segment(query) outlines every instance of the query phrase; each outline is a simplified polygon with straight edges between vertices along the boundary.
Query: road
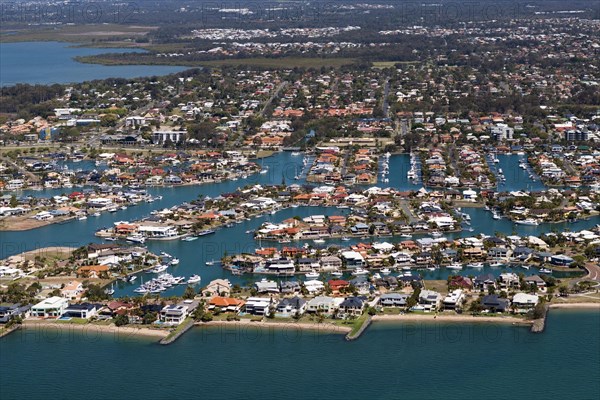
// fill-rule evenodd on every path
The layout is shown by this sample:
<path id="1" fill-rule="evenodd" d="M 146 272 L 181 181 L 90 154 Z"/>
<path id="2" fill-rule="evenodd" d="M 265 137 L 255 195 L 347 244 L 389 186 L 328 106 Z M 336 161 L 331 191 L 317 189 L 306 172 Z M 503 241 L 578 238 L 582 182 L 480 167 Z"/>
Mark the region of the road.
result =
<path id="1" fill-rule="evenodd" d="M 278 97 L 281 91 L 282 90 L 288 85 L 288 81 L 283 81 L 277 88 L 273 94 L 268 100 L 265 104 L 261 111 L 260 110 L 259 116 L 264 116 L 264 114 L 269 106 L 273 101 L 276 97 Z"/>
<path id="2" fill-rule="evenodd" d="M 572 287 L 576 286 L 579 282 L 586 281 L 592 281 L 596 282 L 598 287 L 600 284 L 600 267 L 597 263 L 587 262 L 584 267 L 589 272 L 586 276 L 576 279 L 571 280 L 570 285 Z"/>
<path id="3" fill-rule="evenodd" d="M 25 175 L 28 176 L 30 181 L 36 183 L 40 181 L 40 179 L 38 176 L 27 170 L 24 167 L 20 166 L 9 158 L 5 157 L 0 157 L 0 161 L 2 161 L 7 164 L 12 166 Z"/>

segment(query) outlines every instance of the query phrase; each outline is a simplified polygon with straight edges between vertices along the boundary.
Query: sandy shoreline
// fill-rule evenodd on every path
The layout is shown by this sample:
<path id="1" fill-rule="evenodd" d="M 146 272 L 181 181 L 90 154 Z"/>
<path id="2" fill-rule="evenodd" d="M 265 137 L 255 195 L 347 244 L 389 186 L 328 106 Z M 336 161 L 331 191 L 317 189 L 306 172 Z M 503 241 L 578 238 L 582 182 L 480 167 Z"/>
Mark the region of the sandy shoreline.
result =
<path id="1" fill-rule="evenodd" d="M 596 303 L 590 303 L 592 302 L 588 303 L 554 303 L 549 305 L 550 310 L 551 309 L 596 309 L 600 310 L 600 302 Z"/>
<path id="2" fill-rule="evenodd" d="M 204 327 L 213 327 L 220 326 L 235 327 L 244 329 L 249 326 L 258 328 L 267 327 L 265 328 L 284 329 L 288 330 L 291 329 L 316 331 L 326 333 L 334 333 L 345 334 L 351 331 L 351 327 L 340 326 L 328 323 L 300 323 L 289 321 L 291 322 L 269 322 L 261 321 L 261 322 L 246 320 L 241 320 L 239 321 L 215 321 L 195 323 L 195 326 Z"/>
<path id="3" fill-rule="evenodd" d="M 446 322 L 477 323 L 479 322 L 496 323 L 526 324 L 528 325 L 532 323 L 532 321 L 521 318 L 509 316 L 473 316 L 469 315 L 433 314 L 412 314 L 385 315 L 375 315 L 372 320 L 373 322 L 384 321 L 393 321 L 397 322 L 404 321 L 408 321 L 413 322 L 417 321 Z"/>
<path id="4" fill-rule="evenodd" d="M 83 324 L 75 324 L 56 322 L 52 322 L 32 320 L 26 320 L 23 324 L 23 329 L 52 329 L 59 330 L 65 333 L 70 333 L 76 331 L 109 334 L 113 334 L 117 338 L 124 338 L 136 336 L 140 336 L 160 338 L 162 339 L 168 335 L 169 331 L 129 325 L 121 327 L 117 327 L 113 324 L 109 325 Z"/>

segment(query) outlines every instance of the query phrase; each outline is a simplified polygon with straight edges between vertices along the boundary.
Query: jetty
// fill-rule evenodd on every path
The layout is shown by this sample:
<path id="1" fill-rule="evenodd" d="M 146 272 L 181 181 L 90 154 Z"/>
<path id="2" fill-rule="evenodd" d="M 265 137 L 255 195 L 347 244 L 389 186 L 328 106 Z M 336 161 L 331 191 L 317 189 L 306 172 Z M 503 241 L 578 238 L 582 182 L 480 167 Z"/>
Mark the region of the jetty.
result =
<path id="1" fill-rule="evenodd" d="M 194 319 L 189 317 L 168 335 L 164 338 L 160 340 L 159 344 L 163 345 L 167 345 L 171 344 L 181 337 L 182 335 L 194 326 Z"/>
<path id="2" fill-rule="evenodd" d="M 373 318 L 371 315 L 365 314 L 366 318 L 361 321 L 360 318 L 357 322 L 358 325 L 354 328 L 345 336 L 345 340 L 348 341 L 353 341 L 359 338 L 365 331 L 371 323 Z"/>
<path id="3" fill-rule="evenodd" d="M 543 314 L 540 318 L 534 319 L 530 331 L 533 333 L 541 333 L 544 331 L 545 327 L 545 323 L 549 307 L 546 303 L 543 307 Z"/>

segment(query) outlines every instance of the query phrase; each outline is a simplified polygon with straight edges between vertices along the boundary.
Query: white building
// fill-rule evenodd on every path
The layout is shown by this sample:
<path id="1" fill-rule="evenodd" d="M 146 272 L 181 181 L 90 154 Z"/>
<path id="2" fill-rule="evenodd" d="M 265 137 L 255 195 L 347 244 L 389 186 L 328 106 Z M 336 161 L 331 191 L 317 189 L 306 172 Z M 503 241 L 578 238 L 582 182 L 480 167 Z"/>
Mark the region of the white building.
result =
<path id="1" fill-rule="evenodd" d="M 39 303 L 34 305 L 31 310 L 31 317 L 52 318 L 57 318 L 61 316 L 65 311 L 68 306 L 68 301 L 66 298 L 55 296 L 43 300 Z"/>

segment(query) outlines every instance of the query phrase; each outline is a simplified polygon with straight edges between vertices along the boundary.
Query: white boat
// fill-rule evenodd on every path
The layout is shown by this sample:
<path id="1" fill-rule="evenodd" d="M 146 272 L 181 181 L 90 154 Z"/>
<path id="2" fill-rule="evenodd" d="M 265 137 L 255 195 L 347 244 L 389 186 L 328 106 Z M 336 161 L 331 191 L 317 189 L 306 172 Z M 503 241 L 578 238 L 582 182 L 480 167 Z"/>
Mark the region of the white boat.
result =
<path id="1" fill-rule="evenodd" d="M 454 263 L 447 266 L 446 267 L 447 269 L 456 270 L 462 270 L 463 268 L 462 264 L 458 263 Z"/>
<path id="2" fill-rule="evenodd" d="M 149 290 L 144 287 L 141 286 L 135 289 L 134 290 L 135 293 L 141 293 L 143 294 L 149 292 L 147 291 Z"/>
<path id="3" fill-rule="evenodd" d="M 201 281 L 201 277 L 198 275 L 193 275 L 188 279 L 187 283 L 190 284 L 195 284 L 200 282 Z"/>
<path id="4" fill-rule="evenodd" d="M 128 282 L 132 283 L 133 282 L 137 279 L 137 276 L 135 275 L 133 275 L 129 277 Z"/>
<path id="5" fill-rule="evenodd" d="M 188 236 L 184 238 L 181 240 L 183 241 L 189 242 L 197 240 L 199 238 L 196 236 Z"/>
<path id="6" fill-rule="evenodd" d="M 521 268 L 528 270 L 529 270 L 530 267 L 527 265 L 523 264 L 522 266 L 521 264 Z"/>
<path id="7" fill-rule="evenodd" d="M 128 241 L 136 243 L 141 243 L 141 244 L 145 243 L 146 239 L 145 237 L 140 234 L 132 234 L 134 235 L 127 236 L 126 239 Z"/>
<path id="8" fill-rule="evenodd" d="M 352 240 L 348 237 L 344 236 L 340 239 L 343 241 L 349 241 Z"/>
<path id="9" fill-rule="evenodd" d="M 497 158 L 494 158 L 493 161 L 494 163 L 498 163 L 501 161 Z"/>
<path id="10" fill-rule="evenodd" d="M 170 265 L 178 265 L 180 261 L 178 258 L 174 258 L 170 261 Z"/>
<path id="11" fill-rule="evenodd" d="M 108 237 L 103 240 L 109 241 L 113 241 L 113 242 L 118 240 L 118 238 L 112 237 Z"/>
<path id="12" fill-rule="evenodd" d="M 307 278 L 310 279 L 314 279 L 318 278 L 320 274 L 318 272 L 314 271 L 311 271 L 305 274 L 306 279 Z"/>
<path id="13" fill-rule="evenodd" d="M 123 210 L 127 210 L 127 206 L 121 206 L 120 209 Z"/>
<path id="14" fill-rule="evenodd" d="M 501 216 L 494 212 L 492 216 L 494 218 L 492 219 L 499 220 L 501 219 Z"/>
<path id="15" fill-rule="evenodd" d="M 358 268 L 351 272 L 352 275 L 356 276 L 365 275 L 369 274 L 369 271 L 362 268 Z"/>
<path id="16" fill-rule="evenodd" d="M 212 266 L 220 262 L 221 261 L 215 260 L 208 260 L 210 261 L 206 261 L 205 264 L 209 266 Z"/>
<path id="17" fill-rule="evenodd" d="M 534 219 L 529 218 L 527 219 L 514 221 L 515 223 L 515 224 L 531 226 L 535 226 L 539 225 L 539 223 L 538 221 Z"/>
<path id="18" fill-rule="evenodd" d="M 86 220 L 87 218 L 87 216 L 86 215 L 82 215 L 78 217 L 78 220 Z"/>
<path id="19" fill-rule="evenodd" d="M 114 284 L 111 284 L 111 288 L 110 289 L 106 289 L 105 292 L 108 295 L 113 295 L 115 292 L 114 288 Z"/>
<path id="20" fill-rule="evenodd" d="M 387 275 L 391 273 L 391 270 L 388 268 L 382 268 L 380 272 L 385 275 Z"/>
<path id="21" fill-rule="evenodd" d="M 465 266 L 468 268 L 477 268 L 477 269 L 485 267 L 484 266 L 484 264 L 480 262 L 476 262 L 478 263 L 470 263 Z"/>
<path id="22" fill-rule="evenodd" d="M 321 244 L 325 243 L 325 240 L 323 239 L 316 239 L 312 241 L 317 244 Z"/>
<path id="23" fill-rule="evenodd" d="M 167 265 L 159 265 L 151 270 L 152 273 L 160 273 L 166 271 L 168 267 Z"/>
<path id="24" fill-rule="evenodd" d="M 429 234 L 433 237 L 439 237 L 443 236 L 442 232 L 434 231 Z"/>
<path id="25" fill-rule="evenodd" d="M 490 267 L 500 267 L 504 265 L 504 264 L 498 261 L 496 261 L 494 262 L 489 264 Z"/>
<path id="26" fill-rule="evenodd" d="M 101 216 L 101 213 L 99 212 L 95 212 L 97 213 L 93 213 L 92 216 L 97 217 Z"/>
<path id="27" fill-rule="evenodd" d="M 343 273 L 339 271 L 333 271 L 335 272 L 331 272 L 331 275 L 336 277 L 340 277 L 343 276 Z"/>
<path id="28" fill-rule="evenodd" d="M 279 239 L 278 242 L 279 243 L 283 243 L 281 244 L 287 243 L 291 243 L 291 240 L 286 238 L 281 238 L 283 239 Z"/>
<path id="29" fill-rule="evenodd" d="M 541 273 L 547 274 L 551 274 L 553 270 L 545 268 L 542 268 L 538 271 Z"/>
<path id="30" fill-rule="evenodd" d="M 260 172 L 260 174 L 265 174 L 269 171 L 266 169 L 262 169 Z"/>
<path id="31" fill-rule="evenodd" d="M 400 235 L 400 237 L 407 238 L 411 238 L 412 236 L 413 235 L 408 233 L 404 233 Z"/>

